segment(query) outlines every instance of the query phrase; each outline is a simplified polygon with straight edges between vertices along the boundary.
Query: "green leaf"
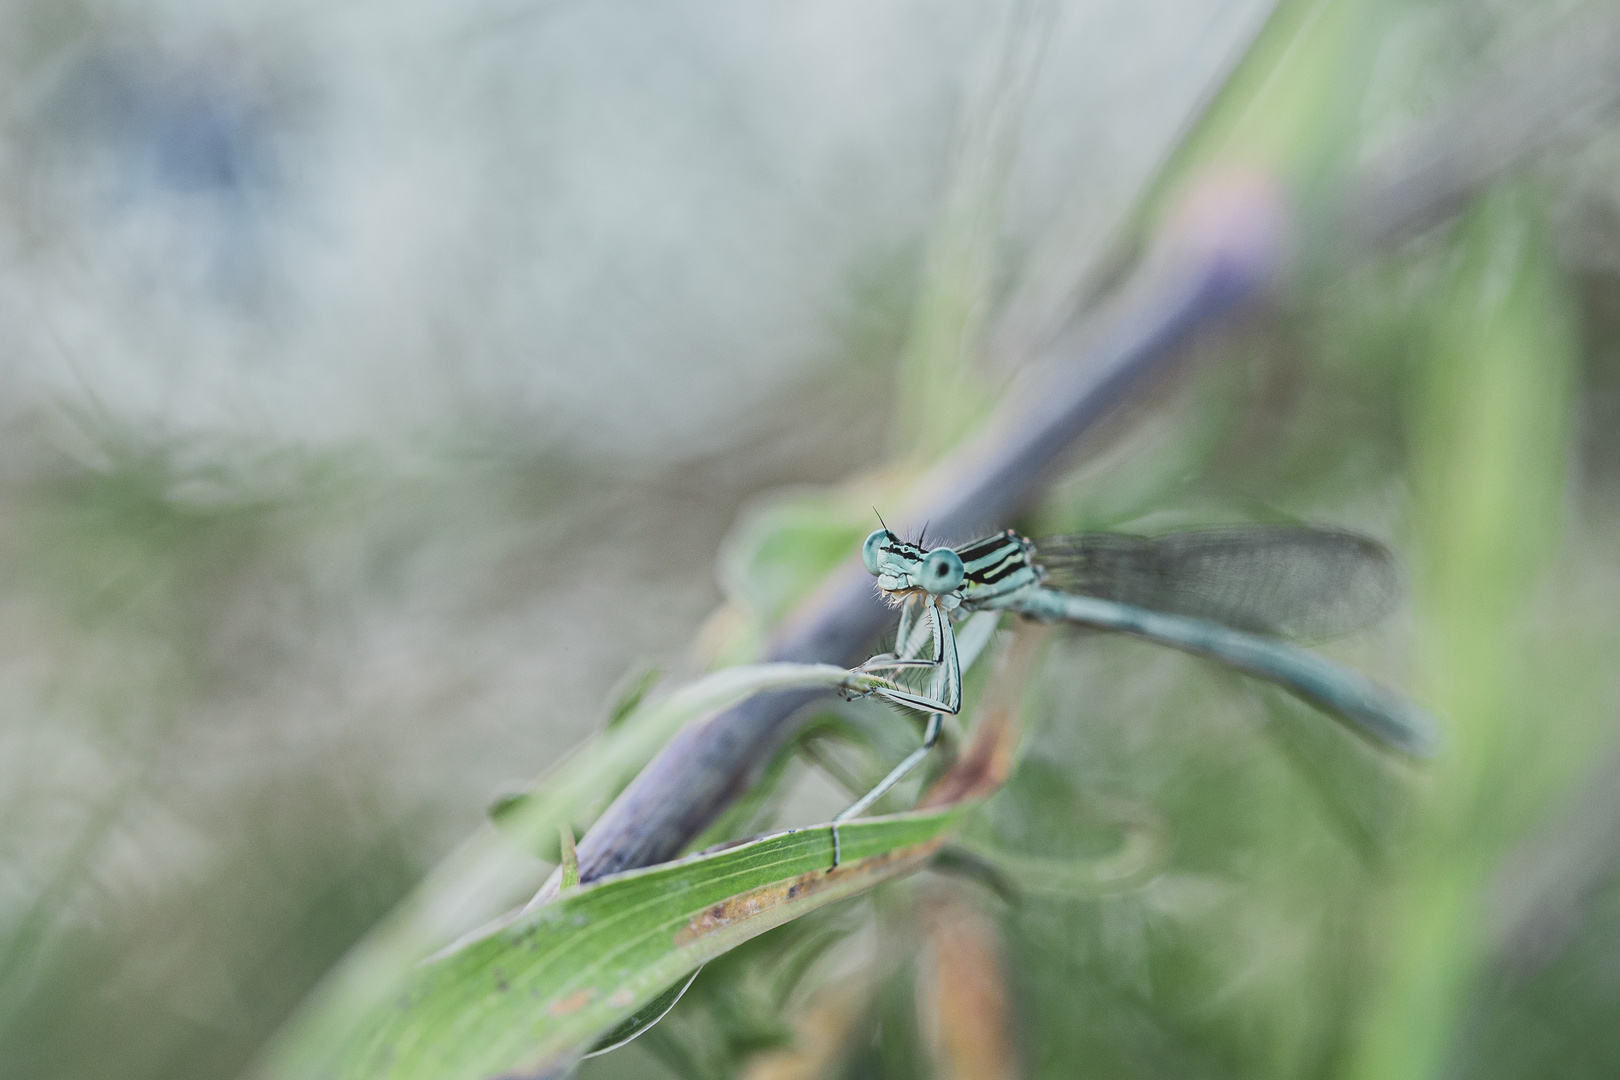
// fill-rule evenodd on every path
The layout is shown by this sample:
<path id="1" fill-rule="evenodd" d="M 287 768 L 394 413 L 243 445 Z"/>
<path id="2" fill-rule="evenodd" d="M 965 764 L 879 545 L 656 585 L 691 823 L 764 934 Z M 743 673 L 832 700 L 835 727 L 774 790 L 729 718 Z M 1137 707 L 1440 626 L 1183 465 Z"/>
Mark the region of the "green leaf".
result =
<path id="1" fill-rule="evenodd" d="M 655 664 L 647 664 L 630 669 L 610 693 L 610 701 L 605 726 L 610 729 L 616 727 L 633 714 L 642 703 L 664 674 L 663 668 Z"/>
<path id="2" fill-rule="evenodd" d="M 533 854 L 546 842 L 557 844 L 559 826 L 587 818 L 630 779 L 681 726 L 759 691 L 808 687 L 867 689 L 875 681 L 834 666 L 775 663 L 723 669 L 638 708 L 625 721 L 580 746 L 526 794 L 505 804 L 500 827 L 479 830 L 432 871 L 416 891 L 344 958 L 266 1050 L 264 1069 L 267 1076 L 303 1077 L 326 1075 L 336 1047 L 347 1045 L 356 1026 L 397 995 L 397 989 L 419 961 L 485 923 L 514 903 L 513 891 L 536 889 Z"/>
<path id="3" fill-rule="evenodd" d="M 1432 1076 L 1452 1070 L 1445 1062 L 1487 959 L 1480 898 L 1501 854 L 1544 809 L 1531 778 L 1554 760 L 1543 747 L 1574 747 L 1568 701 L 1524 652 L 1524 622 L 1535 609 L 1537 581 L 1558 556 L 1557 530 L 1566 512 L 1569 443 L 1576 408 L 1574 366 L 1579 353 L 1573 298 L 1564 283 L 1534 189 L 1505 187 L 1479 199 L 1457 226 L 1422 374 L 1425 385 L 1412 416 L 1416 521 L 1425 557 L 1416 570 L 1418 613 L 1424 647 L 1417 652 L 1418 679 L 1441 714 L 1449 717 L 1448 752 L 1438 759 L 1424 794 L 1418 834 L 1405 856 L 1403 878 L 1381 926 L 1383 984 L 1367 1003 L 1368 1026 L 1344 1075 L 1369 1078 Z"/>
<path id="4" fill-rule="evenodd" d="M 717 564 L 721 587 L 729 600 L 768 627 L 779 622 L 822 581 L 828 572 L 855 555 L 863 538 L 877 523 L 871 508 L 838 493 L 816 492 L 777 500 L 755 508 L 741 517 L 723 545 Z"/>
<path id="5" fill-rule="evenodd" d="M 926 864 L 960 822 L 1005 781 L 1020 745 L 1019 711 L 1029 672 L 1049 630 L 1030 622 L 1011 635 L 981 708 L 971 744 L 913 812 L 839 825 L 844 862 L 832 869 L 833 826 L 794 830 L 586 884 L 516 915 L 420 965 L 402 964 L 403 946 L 419 946 L 423 928 L 406 918 L 403 930 L 375 945 L 317 995 L 255 1070 L 260 1080 L 458 1078 L 552 1074 L 565 1069 L 601 1034 L 614 1028 L 704 963 L 772 928 Z M 686 706 L 765 681 L 833 679 L 842 685 L 863 685 L 862 678 L 839 669 L 785 664 L 720 672 L 675 695 Z M 482 887 L 492 878 L 491 867 L 464 858 L 435 872 Z"/>
<path id="6" fill-rule="evenodd" d="M 599 1038 L 585 1057 L 599 1056 L 628 1043 L 658 1023 L 680 1000 L 691 986 L 702 969 L 700 968 L 673 984 L 607 1033 Z"/>
<path id="7" fill-rule="evenodd" d="M 396 994 L 372 1008 L 328 1060 L 320 1075 L 347 1080 L 467 1080 L 508 1075 L 535 1075 L 566 1067 L 599 1035 L 633 1015 L 703 963 L 776 926 L 922 866 L 978 801 L 841 825 L 844 864 L 833 870 L 831 826 L 789 831 L 730 848 L 590 883 L 413 972 Z M 296 1075 L 273 1067 L 266 1076 Z"/>
<path id="8" fill-rule="evenodd" d="M 562 823 L 558 825 L 560 844 L 560 888 L 565 890 L 578 886 L 580 879 L 580 871 L 573 829 L 568 823 Z"/>

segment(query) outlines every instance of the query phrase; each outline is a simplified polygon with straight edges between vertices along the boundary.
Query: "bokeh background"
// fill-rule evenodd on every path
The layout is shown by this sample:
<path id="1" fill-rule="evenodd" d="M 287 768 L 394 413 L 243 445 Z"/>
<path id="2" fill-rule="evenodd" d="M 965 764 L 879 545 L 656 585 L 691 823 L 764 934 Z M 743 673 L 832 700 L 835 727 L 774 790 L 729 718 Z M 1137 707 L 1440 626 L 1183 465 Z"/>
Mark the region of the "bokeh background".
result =
<path id="1" fill-rule="evenodd" d="M 1613 1077 L 1620 1064 L 1620 140 L 1610 126 L 1620 46 L 1605 4 L 1471 0 L 896 0 L 785 5 L 654 0 L 6 1 L 0 5 L 0 1077 L 235 1077 L 320 976 L 509 791 L 600 726 L 614 687 L 652 664 L 677 679 L 750 652 L 814 578 L 767 557 L 809 537 L 838 556 L 869 527 L 869 508 L 976 425 L 1021 367 L 1079 341 L 1183 195 L 1214 169 L 1270 177 L 1296 206 L 1295 254 L 1275 298 L 1214 337 L 1095 440 L 1025 529 L 1154 528 L 1201 520 L 1302 519 L 1363 529 L 1403 554 L 1410 599 L 1388 623 L 1328 649 L 1448 716 L 1447 751 L 1427 770 L 1390 762 L 1280 696 L 1142 644 L 1067 635 L 1053 644 L 1030 702 L 1037 734 L 980 838 L 1070 870 L 1015 896 L 934 872 L 769 936 L 706 973 L 669 1021 L 637 1045 L 586 1065 L 585 1076 Z M 1362 170 L 1394 148 L 1503 163 L 1393 237 L 1358 245 L 1334 231 Z M 810 745 L 783 778 L 778 821 L 815 821 L 839 805 L 838 770 Z M 1154 839 L 1149 869 L 1107 876 L 1123 821 Z M 1526 138 L 1514 121 L 1548 98 L 1575 104 Z M 1460 101 L 1465 122 L 1425 124 Z"/>

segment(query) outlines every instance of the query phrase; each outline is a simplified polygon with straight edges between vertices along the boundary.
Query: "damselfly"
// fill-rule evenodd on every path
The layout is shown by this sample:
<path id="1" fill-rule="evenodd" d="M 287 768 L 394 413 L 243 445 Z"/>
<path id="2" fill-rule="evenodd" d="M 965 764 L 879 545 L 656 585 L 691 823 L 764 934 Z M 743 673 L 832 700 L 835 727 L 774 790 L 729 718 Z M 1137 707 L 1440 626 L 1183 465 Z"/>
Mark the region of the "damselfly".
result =
<path id="1" fill-rule="evenodd" d="M 1388 612 L 1397 592 L 1394 559 L 1380 543 L 1354 533 L 1295 526 L 1247 525 L 1178 532 L 1154 538 L 1102 533 L 1045 539 L 1037 544 L 1009 529 L 958 547 L 923 548 L 882 527 L 866 539 L 861 554 L 879 589 L 902 610 L 894 653 L 875 656 L 861 666 L 867 672 L 922 670 L 925 685 L 914 689 L 896 682 L 871 693 L 929 715 L 922 744 L 861 799 L 834 819 L 835 866 L 839 857 L 836 823 L 857 816 L 910 772 L 938 740 L 944 715 L 960 711 L 961 671 L 952 621 L 978 611 L 1010 611 L 1043 621 L 1058 621 L 1127 634 L 1207 658 L 1274 684 L 1345 722 L 1362 736 L 1415 757 L 1429 756 L 1435 742 L 1431 720 L 1417 707 L 1343 666 L 1281 639 L 1323 640 L 1366 626 Z"/>

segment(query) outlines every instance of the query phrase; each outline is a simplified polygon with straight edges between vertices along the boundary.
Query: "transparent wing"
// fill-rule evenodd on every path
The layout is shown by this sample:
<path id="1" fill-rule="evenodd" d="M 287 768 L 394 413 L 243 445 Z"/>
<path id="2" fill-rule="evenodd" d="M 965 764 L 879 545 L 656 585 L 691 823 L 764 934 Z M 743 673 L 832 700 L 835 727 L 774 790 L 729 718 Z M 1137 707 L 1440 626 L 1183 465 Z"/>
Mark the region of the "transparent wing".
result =
<path id="1" fill-rule="evenodd" d="M 1048 584 L 1055 588 L 1167 613 L 1203 618 L 1244 630 L 1306 640 L 1325 640 L 1368 626 L 1386 615 L 1398 599 L 1401 584 L 1393 555 L 1379 542 L 1355 533 L 1298 526 L 1244 525 L 1177 532 L 1155 537 L 1096 532 L 1038 540 L 1036 558 L 1049 572 Z"/>

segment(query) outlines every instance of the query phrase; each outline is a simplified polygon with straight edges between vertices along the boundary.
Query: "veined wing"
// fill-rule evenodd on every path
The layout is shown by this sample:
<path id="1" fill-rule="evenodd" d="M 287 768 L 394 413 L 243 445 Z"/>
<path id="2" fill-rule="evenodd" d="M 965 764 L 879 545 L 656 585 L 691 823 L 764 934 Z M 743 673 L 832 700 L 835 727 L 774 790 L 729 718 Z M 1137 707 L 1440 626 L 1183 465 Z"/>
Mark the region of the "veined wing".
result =
<path id="1" fill-rule="evenodd" d="M 1284 525 L 1243 525 L 1176 532 L 1156 537 L 1092 533 L 1047 538 L 1036 542 L 1036 560 L 1049 571 L 1048 584 L 1063 590 L 1168 613 L 1204 618 L 1244 630 L 1308 640 L 1325 640 L 1371 625 L 1389 612 L 1400 594 L 1399 577 L 1393 555 L 1376 540 L 1351 532 Z"/>

